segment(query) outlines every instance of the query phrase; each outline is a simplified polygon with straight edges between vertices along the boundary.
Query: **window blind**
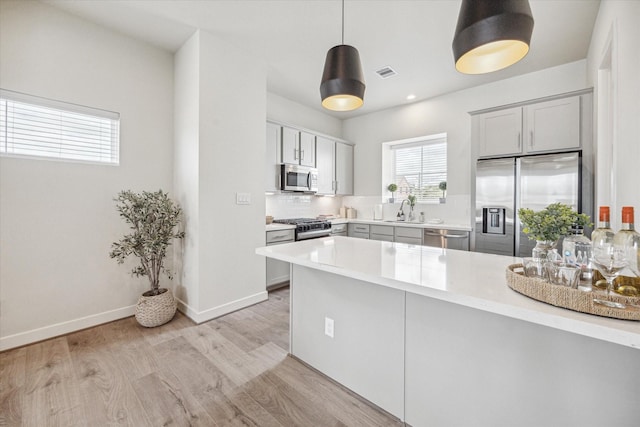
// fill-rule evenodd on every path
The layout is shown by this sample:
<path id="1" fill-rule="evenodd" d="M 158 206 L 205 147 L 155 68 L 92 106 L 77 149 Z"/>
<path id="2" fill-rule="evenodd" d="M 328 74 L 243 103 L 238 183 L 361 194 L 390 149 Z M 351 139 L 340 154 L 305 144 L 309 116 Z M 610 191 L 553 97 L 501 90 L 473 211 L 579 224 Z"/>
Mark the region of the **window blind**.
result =
<path id="1" fill-rule="evenodd" d="M 112 112 L 33 96 L 6 90 L 0 90 L 0 154 L 9 156 L 36 157 L 115 164 L 119 164 L 119 113 Z"/>
<path id="2" fill-rule="evenodd" d="M 410 194 L 416 194 L 418 201 L 427 201 L 436 200 L 443 195 L 439 187 L 440 182 L 447 180 L 447 143 L 446 139 L 433 140 L 393 145 L 393 173 L 394 181 L 398 186 L 399 197 L 405 197 Z"/>

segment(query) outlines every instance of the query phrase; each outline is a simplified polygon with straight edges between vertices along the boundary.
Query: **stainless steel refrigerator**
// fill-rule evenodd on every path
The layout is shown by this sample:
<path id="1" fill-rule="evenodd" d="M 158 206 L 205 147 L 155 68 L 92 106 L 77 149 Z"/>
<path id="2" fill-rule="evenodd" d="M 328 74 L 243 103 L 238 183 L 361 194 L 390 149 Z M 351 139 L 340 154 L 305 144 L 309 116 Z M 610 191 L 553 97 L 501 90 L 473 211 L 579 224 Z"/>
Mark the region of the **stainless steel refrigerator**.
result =
<path id="1" fill-rule="evenodd" d="M 523 257 L 530 256 L 535 243 L 524 234 L 517 213 L 519 208 L 530 208 L 536 211 L 544 208 L 552 203 L 560 202 L 573 207 L 576 211 L 585 213 L 591 216 L 591 197 L 582 190 L 581 152 L 564 153 L 482 160 L 477 160 L 476 177 L 475 226 L 473 251 Z"/>

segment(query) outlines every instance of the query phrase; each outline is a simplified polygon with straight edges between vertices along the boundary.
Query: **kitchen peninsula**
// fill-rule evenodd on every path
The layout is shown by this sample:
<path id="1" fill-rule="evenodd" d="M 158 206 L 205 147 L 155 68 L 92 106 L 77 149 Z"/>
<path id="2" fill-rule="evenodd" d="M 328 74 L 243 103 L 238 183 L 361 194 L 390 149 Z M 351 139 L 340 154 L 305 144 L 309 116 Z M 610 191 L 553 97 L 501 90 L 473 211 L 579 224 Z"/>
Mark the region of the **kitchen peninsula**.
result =
<path id="1" fill-rule="evenodd" d="M 291 263 L 291 308 L 290 353 L 414 427 L 425 425 L 532 425 L 637 425 L 640 415 L 636 402 L 640 392 L 640 323 L 606 318 L 570 311 L 532 300 L 509 289 L 506 283 L 505 270 L 508 265 L 518 262 L 517 258 L 396 243 L 339 237 L 331 237 L 256 249 L 257 254 Z"/>

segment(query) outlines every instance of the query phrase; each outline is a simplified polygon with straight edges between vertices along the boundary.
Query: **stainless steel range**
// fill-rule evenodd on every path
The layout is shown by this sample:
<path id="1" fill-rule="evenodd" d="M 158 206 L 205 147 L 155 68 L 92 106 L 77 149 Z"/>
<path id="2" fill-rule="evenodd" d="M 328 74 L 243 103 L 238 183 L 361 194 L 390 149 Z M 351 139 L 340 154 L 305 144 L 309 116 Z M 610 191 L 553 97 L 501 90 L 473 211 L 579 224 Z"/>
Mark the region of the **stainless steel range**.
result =
<path id="1" fill-rule="evenodd" d="M 326 237 L 331 234 L 331 223 L 327 220 L 304 218 L 296 218 L 294 219 L 281 219 L 272 221 L 275 223 L 295 225 L 296 226 L 295 233 L 295 241 L 315 238 Z"/>

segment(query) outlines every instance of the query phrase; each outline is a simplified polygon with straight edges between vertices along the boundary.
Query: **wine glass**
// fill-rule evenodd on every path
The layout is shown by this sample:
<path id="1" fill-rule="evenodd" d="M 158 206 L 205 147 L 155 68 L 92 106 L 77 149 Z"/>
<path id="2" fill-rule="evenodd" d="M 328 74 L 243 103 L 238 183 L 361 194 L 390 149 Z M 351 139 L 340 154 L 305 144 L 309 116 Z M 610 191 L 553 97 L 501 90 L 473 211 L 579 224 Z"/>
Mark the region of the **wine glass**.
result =
<path id="1" fill-rule="evenodd" d="M 606 294 L 610 296 L 613 295 L 614 286 L 613 282 L 621 270 L 627 266 L 626 252 L 624 248 L 607 241 L 603 240 L 593 243 L 592 261 L 593 265 L 597 268 L 606 280 L 607 284 Z M 606 300 L 594 299 L 594 302 L 605 305 L 609 307 L 620 308 L 625 308 L 626 306 L 620 303 Z"/>

